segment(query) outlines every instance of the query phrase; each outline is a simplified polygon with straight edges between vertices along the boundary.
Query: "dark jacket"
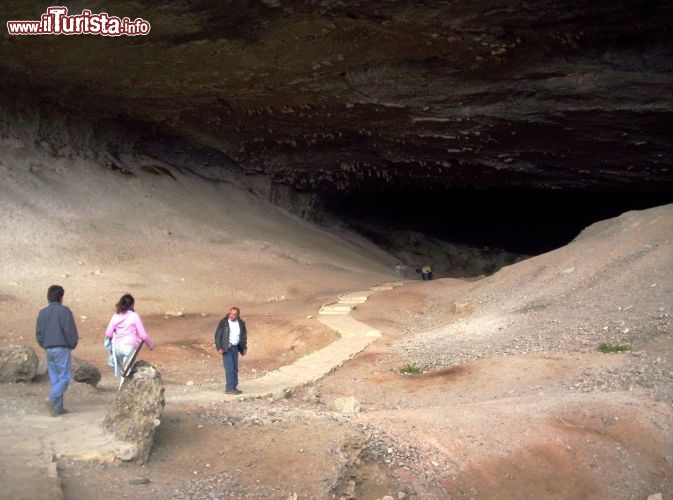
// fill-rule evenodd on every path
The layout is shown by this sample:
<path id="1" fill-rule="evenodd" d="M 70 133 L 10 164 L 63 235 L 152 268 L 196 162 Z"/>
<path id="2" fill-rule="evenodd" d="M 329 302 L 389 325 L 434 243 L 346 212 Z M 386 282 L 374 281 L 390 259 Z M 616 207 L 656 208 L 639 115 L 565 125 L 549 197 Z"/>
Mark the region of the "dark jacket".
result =
<path id="1" fill-rule="evenodd" d="M 78 334 L 77 329 L 73 315 L 70 309 L 59 302 L 55 301 L 50 303 L 48 306 L 39 311 L 36 323 L 36 339 L 38 343 L 42 348 L 47 349 L 51 347 L 66 347 L 70 349 L 75 349 L 78 343 Z"/>
<path id="2" fill-rule="evenodd" d="M 218 324 L 215 334 L 215 342 L 217 351 L 221 349 L 226 353 L 229 349 L 230 345 L 229 344 L 230 329 L 228 316 L 226 316 Z M 243 352 L 247 350 L 247 331 L 245 323 L 240 317 L 237 320 L 240 326 L 240 338 L 238 346 L 239 352 Z"/>

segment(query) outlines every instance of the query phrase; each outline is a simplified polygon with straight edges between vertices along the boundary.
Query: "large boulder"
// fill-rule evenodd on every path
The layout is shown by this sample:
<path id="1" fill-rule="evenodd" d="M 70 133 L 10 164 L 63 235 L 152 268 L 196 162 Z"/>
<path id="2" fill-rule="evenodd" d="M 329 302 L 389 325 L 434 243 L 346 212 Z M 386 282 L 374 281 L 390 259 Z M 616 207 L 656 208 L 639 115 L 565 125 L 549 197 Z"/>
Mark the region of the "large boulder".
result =
<path id="1" fill-rule="evenodd" d="M 13 383 L 26 381 L 30 381 L 36 376 L 39 362 L 39 358 L 30 346 L 21 345 L 16 346 L 11 346 L 0 349 L 0 383 Z"/>
<path id="2" fill-rule="evenodd" d="M 72 370 L 73 380 L 79 382 L 88 384 L 95 387 L 101 379 L 101 374 L 99 369 L 87 361 L 77 358 L 73 356 L 72 361 Z"/>
<path id="3" fill-rule="evenodd" d="M 164 391 L 160 373 L 150 364 L 144 361 L 137 361 L 131 375 L 127 377 L 122 385 L 112 406 L 108 412 L 102 424 L 105 429 L 111 432 L 120 440 L 134 444 L 136 448 L 135 456 L 126 456 L 125 459 L 136 460 L 141 463 L 147 462 L 150 454 L 156 429 L 160 423 L 160 418 L 165 404 Z"/>

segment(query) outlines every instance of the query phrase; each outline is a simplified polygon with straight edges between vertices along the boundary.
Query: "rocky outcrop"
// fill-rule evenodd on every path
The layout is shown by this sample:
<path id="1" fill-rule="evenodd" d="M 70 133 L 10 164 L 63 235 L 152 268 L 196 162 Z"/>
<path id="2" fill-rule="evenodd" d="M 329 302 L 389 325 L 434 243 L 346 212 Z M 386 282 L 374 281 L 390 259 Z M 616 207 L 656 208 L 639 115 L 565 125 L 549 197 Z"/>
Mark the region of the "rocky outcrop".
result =
<path id="1" fill-rule="evenodd" d="M 39 358 L 31 348 L 24 345 L 18 346 L 11 346 L 0 349 L 0 383 L 12 383 L 30 381 L 36 376 L 39 362 Z"/>
<path id="2" fill-rule="evenodd" d="M 72 375 L 74 381 L 88 384 L 95 387 L 101 379 L 101 374 L 99 369 L 90 363 L 74 356 L 72 358 Z"/>
<path id="3" fill-rule="evenodd" d="M 151 451 L 156 429 L 160 423 L 160 419 L 165 404 L 164 389 L 160 373 L 151 365 L 144 361 L 137 361 L 131 375 L 125 379 L 112 406 L 104 419 L 103 427 L 114 434 L 120 440 L 135 444 L 136 452 L 123 458 L 130 460 L 136 460 L 142 464 L 148 461 Z"/>

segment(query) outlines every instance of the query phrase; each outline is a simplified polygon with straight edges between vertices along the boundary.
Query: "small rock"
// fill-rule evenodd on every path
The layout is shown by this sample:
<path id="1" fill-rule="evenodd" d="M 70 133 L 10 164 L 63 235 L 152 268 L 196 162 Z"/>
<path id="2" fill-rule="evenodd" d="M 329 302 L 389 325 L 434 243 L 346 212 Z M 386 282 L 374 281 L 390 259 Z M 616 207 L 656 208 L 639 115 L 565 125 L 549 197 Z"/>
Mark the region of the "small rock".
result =
<path id="1" fill-rule="evenodd" d="M 78 382 L 88 384 L 95 387 L 101 379 L 101 372 L 97 367 L 90 363 L 72 355 L 72 379 Z"/>
<path id="2" fill-rule="evenodd" d="M 13 383 L 26 381 L 30 381 L 36 376 L 39 362 L 39 358 L 30 346 L 22 345 L 16 345 L 0 349 L 0 383 Z"/>
<path id="3" fill-rule="evenodd" d="M 471 311 L 471 306 L 469 303 L 465 302 L 454 302 L 454 313 L 457 314 L 461 314 L 466 313 Z"/>
<path id="4" fill-rule="evenodd" d="M 357 413 L 360 411 L 360 407 L 359 403 L 357 399 L 353 397 L 342 397 L 335 399 L 334 404 L 335 409 L 340 412 L 350 414 Z"/>
<path id="5" fill-rule="evenodd" d="M 149 484 L 150 480 L 148 478 L 140 477 L 135 477 L 137 478 L 133 478 L 129 479 L 128 483 L 132 485 L 138 485 Z"/>

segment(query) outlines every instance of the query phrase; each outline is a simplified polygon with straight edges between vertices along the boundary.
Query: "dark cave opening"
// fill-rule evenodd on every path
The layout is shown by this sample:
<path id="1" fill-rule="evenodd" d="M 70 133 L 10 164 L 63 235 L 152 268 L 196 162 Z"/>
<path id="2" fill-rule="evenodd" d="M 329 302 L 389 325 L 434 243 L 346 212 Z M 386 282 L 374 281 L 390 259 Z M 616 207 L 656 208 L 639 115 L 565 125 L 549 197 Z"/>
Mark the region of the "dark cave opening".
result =
<path id="1" fill-rule="evenodd" d="M 392 190 L 355 190 L 324 195 L 322 199 L 324 208 L 362 233 L 372 237 L 386 230 L 404 230 L 415 231 L 448 242 L 478 247 L 487 247 L 520 254 L 535 255 L 558 248 L 570 242 L 586 227 L 598 221 L 618 216 L 626 211 L 650 208 L 673 202 L 673 193 L 652 191 L 578 191 L 527 189 L 484 189 L 466 188 L 440 191 L 412 188 Z"/>

